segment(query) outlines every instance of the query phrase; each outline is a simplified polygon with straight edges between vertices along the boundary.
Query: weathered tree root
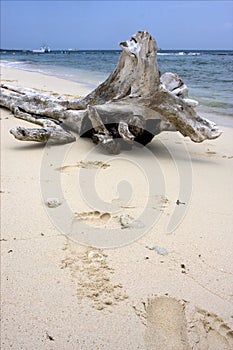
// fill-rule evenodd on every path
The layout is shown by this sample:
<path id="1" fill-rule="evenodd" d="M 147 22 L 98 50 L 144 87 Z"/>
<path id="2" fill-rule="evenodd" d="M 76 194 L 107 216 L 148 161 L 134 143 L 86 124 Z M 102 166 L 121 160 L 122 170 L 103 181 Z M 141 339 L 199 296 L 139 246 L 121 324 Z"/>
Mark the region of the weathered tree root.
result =
<path id="1" fill-rule="evenodd" d="M 76 100 L 67 100 L 60 97 L 59 98 L 31 89 L 2 84 L 1 89 L 0 105 L 11 110 L 15 117 L 40 125 L 42 128 L 29 129 L 18 127 L 10 131 L 17 140 L 57 143 L 66 143 L 75 141 L 75 137 L 68 130 L 74 131 L 82 136 L 91 137 L 95 143 L 99 143 L 110 153 L 119 153 L 122 144 L 127 144 L 130 149 L 134 141 L 144 145 L 151 141 L 153 137 L 163 131 L 179 131 L 185 136 L 189 136 L 193 142 L 201 142 L 206 139 L 214 139 L 220 136 L 221 132 L 213 122 L 199 116 L 195 110 L 197 102 L 188 98 L 188 89 L 180 77 L 173 73 L 164 73 L 161 77 L 157 65 L 157 47 L 155 41 L 148 32 L 138 32 L 129 40 L 120 44 L 123 51 L 116 68 L 110 76 L 92 92 L 83 98 Z"/>

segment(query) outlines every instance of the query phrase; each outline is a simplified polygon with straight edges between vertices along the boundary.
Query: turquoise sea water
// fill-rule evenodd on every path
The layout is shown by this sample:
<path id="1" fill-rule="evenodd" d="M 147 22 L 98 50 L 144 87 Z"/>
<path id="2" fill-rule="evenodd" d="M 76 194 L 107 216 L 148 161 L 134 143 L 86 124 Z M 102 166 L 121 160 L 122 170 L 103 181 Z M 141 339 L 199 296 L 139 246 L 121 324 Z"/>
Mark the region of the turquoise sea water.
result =
<path id="1" fill-rule="evenodd" d="M 200 104 L 200 109 L 204 112 L 225 117 L 233 117 L 233 51 L 186 51 L 168 50 L 158 52 L 158 63 L 161 73 L 168 71 L 174 72 L 181 76 L 184 81 L 189 88 L 190 97 L 198 100 Z M 5 51 L 1 52 L 1 64 L 5 66 L 16 68 L 24 70 L 38 72 L 82 83 L 93 89 L 99 84 L 106 79 L 109 74 L 113 71 L 118 61 L 121 51 L 90 51 L 67 52 L 55 51 L 44 54 L 34 54 L 30 52 L 16 51 Z"/>

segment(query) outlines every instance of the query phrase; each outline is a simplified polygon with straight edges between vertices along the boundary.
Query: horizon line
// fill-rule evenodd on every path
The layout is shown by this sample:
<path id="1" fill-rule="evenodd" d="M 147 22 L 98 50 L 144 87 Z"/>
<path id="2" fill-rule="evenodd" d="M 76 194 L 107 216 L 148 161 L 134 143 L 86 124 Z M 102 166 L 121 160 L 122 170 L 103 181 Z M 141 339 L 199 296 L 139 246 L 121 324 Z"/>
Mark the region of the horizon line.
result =
<path id="1" fill-rule="evenodd" d="M 178 50 L 182 51 L 182 50 L 186 51 L 191 50 L 196 51 L 200 50 L 201 51 L 233 51 L 233 48 L 209 48 L 164 48 L 158 48 L 157 51 L 165 51 Z M 50 52 L 57 51 L 77 52 L 80 51 L 122 51 L 122 49 L 98 49 L 95 48 L 91 49 L 92 48 L 86 49 L 80 49 L 76 48 L 72 49 L 62 48 L 58 48 L 56 49 L 50 49 Z M 18 49 L 14 48 L 0 48 L 0 51 L 20 51 L 33 52 L 34 49 L 30 49 L 22 48 Z"/>

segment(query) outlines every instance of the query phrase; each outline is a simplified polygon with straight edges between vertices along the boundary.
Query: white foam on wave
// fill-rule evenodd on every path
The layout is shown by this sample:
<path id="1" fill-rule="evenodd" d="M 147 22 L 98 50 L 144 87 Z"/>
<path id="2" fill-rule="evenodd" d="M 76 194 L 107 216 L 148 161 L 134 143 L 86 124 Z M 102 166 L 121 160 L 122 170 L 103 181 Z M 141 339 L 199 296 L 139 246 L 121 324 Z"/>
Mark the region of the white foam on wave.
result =
<path id="1" fill-rule="evenodd" d="M 189 52 L 188 55 L 191 56 L 198 56 L 201 54 L 198 52 Z"/>
<path id="2" fill-rule="evenodd" d="M 4 67 L 19 68 L 22 66 L 23 66 L 23 65 L 22 61 L 13 61 L 1 60 L 0 63 L 1 66 Z"/>
<path id="3" fill-rule="evenodd" d="M 191 56 L 198 56 L 201 54 L 198 52 L 187 52 L 187 53 L 182 51 L 180 52 L 158 52 L 157 55 L 160 56 L 182 56 L 186 55 Z"/>

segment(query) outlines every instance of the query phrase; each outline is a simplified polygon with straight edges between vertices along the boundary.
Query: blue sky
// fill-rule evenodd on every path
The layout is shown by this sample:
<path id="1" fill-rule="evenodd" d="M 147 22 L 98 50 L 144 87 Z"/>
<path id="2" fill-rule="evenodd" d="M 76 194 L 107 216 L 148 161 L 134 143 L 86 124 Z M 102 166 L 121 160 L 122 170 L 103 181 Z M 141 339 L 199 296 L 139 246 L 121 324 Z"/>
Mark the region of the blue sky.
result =
<path id="1" fill-rule="evenodd" d="M 38 48 L 45 42 L 53 49 L 71 48 L 86 49 L 118 49 L 118 43 L 127 39 L 138 30 L 148 30 L 156 40 L 160 48 L 165 49 L 233 49 L 233 1 L 99 1 L 58 1 L 34 0 L 23 1 L 1 0 L 1 48 L 29 49 Z"/>

